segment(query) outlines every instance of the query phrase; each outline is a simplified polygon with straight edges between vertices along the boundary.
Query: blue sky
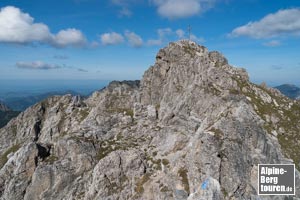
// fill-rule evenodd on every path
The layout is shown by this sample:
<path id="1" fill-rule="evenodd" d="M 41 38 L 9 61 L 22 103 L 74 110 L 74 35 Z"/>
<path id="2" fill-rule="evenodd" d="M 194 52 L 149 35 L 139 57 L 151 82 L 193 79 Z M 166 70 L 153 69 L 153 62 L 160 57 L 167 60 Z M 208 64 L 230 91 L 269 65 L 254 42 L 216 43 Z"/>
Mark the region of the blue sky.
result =
<path id="1" fill-rule="evenodd" d="M 265 0 L 62 0 L 58 1 L 48 0 L 1 0 L 0 5 L 0 79 L 27 80 L 53 80 L 57 79 L 84 80 L 92 79 L 103 80 L 141 79 L 144 71 L 154 63 L 156 53 L 169 42 L 186 38 L 188 25 L 192 26 L 192 39 L 210 50 L 217 50 L 224 54 L 232 65 L 246 68 L 250 75 L 252 81 L 259 83 L 264 81 L 271 85 L 276 85 L 284 83 L 300 84 L 300 0 L 273 0 L 272 2 Z"/>

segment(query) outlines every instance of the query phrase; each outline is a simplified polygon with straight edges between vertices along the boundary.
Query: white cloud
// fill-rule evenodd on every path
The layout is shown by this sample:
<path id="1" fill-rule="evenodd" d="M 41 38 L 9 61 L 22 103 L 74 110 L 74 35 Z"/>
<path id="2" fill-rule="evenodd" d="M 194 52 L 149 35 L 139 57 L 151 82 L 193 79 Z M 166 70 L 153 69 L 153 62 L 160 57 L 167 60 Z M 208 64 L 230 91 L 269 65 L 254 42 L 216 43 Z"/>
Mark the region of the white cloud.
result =
<path id="1" fill-rule="evenodd" d="M 32 62 L 17 62 L 16 65 L 18 68 L 29 69 L 47 70 L 53 69 L 57 69 L 62 68 L 62 66 L 49 64 L 45 63 L 41 61 L 34 61 Z"/>
<path id="2" fill-rule="evenodd" d="M 58 32 L 59 33 L 54 36 L 53 37 L 53 43 L 54 45 L 59 47 L 72 46 L 83 46 L 86 42 L 86 40 L 84 36 L 81 31 L 74 29 L 68 29 L 66 30 L 62 30 Z"/>
<path id="3" fill-rule="evenodd" d="M 24 43 L 34 41 L 45 41 L 49 39 L 51 35 L 48 28 L 45 24 L 39 23 L 34 23 L 34 20 L 29 14 L 23 13 L 18 8 L 10 6 L 6 6 L 8 7 L 1 8 L 0 15 L 0 42 L 7 42 Z"/>
<path id="4" fill-rule="evenodd" d="M 119 16 L 124 17 L 122 16 L 128 17 L 132 16 L 132 11 L 128 8 L 132 5 L 142 0 L 111 0 L 111 3 L 115 5 L 120 7 L 119 14 Z"/>
<path id="5" fill-rule="evenodd" d="M 161 28 L 163 29 L 158 29 L 157 31 L 158 39 L 150 39 L 147 41 L 147 45 L 152 46 L 159 46 L 163 44 L 166 39 L 166 36 L 170 36 L 170 35 L 174 34 L 171 28 Z"/>
<path id="6" fill-rule="evenodd" d="M 262 44 L 265 46 L 272 47 L 276 47 L 281 45 L 281 42 L 277 40 L 272 40 L 270 41 Z"/>
<path id="7" fill-rule="evenodd" d="M 102 34 L 100 37 L 100 38 L 102 45 L 117 45 L 122 43 L 126 40 L 129 45 L 133 47 L 141 47 L 143 44 L 143 40 L 140 36 L 133 32 L 126 30 L 124 33 L 124 37 L 122 34 L 114 32 L 106 33 Z"/>
<path id="8" fill-rule="evenodd" d="M 88 45 L 92 48 L 95 48 L 99 46 L 100 45 L 98 41 L 93 41 Z M 100 35 L 100 39 L 101 41 L 101 37 Z"/>
<path id="9" fill-rule="evenodd" d="M 192 34 L 191 33 L 190 38 L 191 40 L 198 43 L 204 43 L 205 41 L 205 39 L 201 37 L 197 37 L 196 35 Z"/>
<path id="10" fill-rule="evenodd" d="M 171 35 L 173 32 L 171 28 L 165 28 L 163 29 L 158 29 L 157 32 L 160 38 L 162 38 L 168 35 Z"/>
<path id="11" fill-rule="evenodd" d="M 269 14 L 258 21 L 253 22 L 249 22 L 248 24 L 235 28 L 230 35 L 233 37 L 246 36 L 257 39 L 264 38 L 268 38 L 275 37 L 283 35 L 300 35 L 300 9 L 291 9 L 279 10 L 277 13 Z"/>
<path id="12" fill-rule="evenodd" d="M 37 42 L 44 43 L 58 47 L 76 46 L 83 45 L 86 41 L 84 35 L 78 30 L 74 29 L 70 29 L 62 30 L 56 35 L 51 33 L 47 25 L 40 23 L 35 23 L 33 18 L 28 14 L 23 12 L 18 8 L 12 6 L 8 6 L 0 9 L 0 42 L 15 43 L 19 43 L 24 44 L 33 42 Z"/>
<path id="13" fill-rule="evenodd" d="M 129 45 L 135 47 L 141 47 L 143 45 L 143 41 L 141 37 L 135 33 L 134 32 L 126 31 L 125 32 L 125 36 L 128 41 Z"/>
<path id="14" fill-rule="evenodd" d="M 111 4 L 112 3 L 116 5 L 121 6 L 128 5 L 128 4 L 130 0 L 111 0 Z"/>
<path id="15" fill-rule="evenodd" d="M 158 46 L 162 45 L 162 44 L 174 39 L 174 38 L 179 39 L 184 39 L 186 35 L 186 34 L 182 29 L 178 29 L 175 31 L 174 31 L 170 28 L 166 28 L 162 29 L 158 29 L 157 31 L 158 39 L 151 39 L 147 41 L 147 45 L 152 46 Z M 199 37 L 195 36 L 197 35 L 191 34 L 191 40 L 197 42 L 197 43 L 201 43 L 205 42 L 204 38 Z M 188 39 L 187 37 L 186 39 Z"/>
<path id="16" fill-rule="evenodd" d="M 119 12 L 119 15 L 122 16 L 128 17 L 132 16 L 132 14 L 131 9 L 130 11 L 127 7 L 123 7 Z"/>
<path id="17" fill-rule="evenodd" d="M 172 19 L 184 18 L 193 16 L 205 11 L 213 6 L 215 2 L 215 0 L 152 0 L 153 4 L 157 6 L 157 10 L 158 14 L 165 18 Z"/>
<path id="18" fill-rule="evenodd" d="M 38 61 L 28 62 L 21 61 L 16 63 L 16 67 L 22 69 L 39 70 L 45 70 L 62 69 L 69 69 L 76 70 L 80 72 L 88 72 L 88 70 L 82 68 L 78 68 L 70 66 L 64 65 L 65 64 L 61 65 L 53 64 L 46 63 L 42 61 Z"/>
<path id="19" fill-rule="evenodd" d="M 120 44 L 124 42 L 124 38 L 121 34 L 114 32 L 110 32 L 112 33 L 105 33 L 100 36 L 101 42 L 104 45 L 115 45 Z"/>
<path id="20" fill-rule="evenodd" d="M 176 34 L 179 39 L 181 39 L 185 37 L 185 31 L 181 30 L 183 29 L 178 29 L 177 31 L 176 29 Z"/>
<path id="21" fill-rule="evenodd" d="M 160 39 L 150 39 L 147 41 L 147 45 L 152 46 L 158 46 L 162 45 L 163 41 Z"/>

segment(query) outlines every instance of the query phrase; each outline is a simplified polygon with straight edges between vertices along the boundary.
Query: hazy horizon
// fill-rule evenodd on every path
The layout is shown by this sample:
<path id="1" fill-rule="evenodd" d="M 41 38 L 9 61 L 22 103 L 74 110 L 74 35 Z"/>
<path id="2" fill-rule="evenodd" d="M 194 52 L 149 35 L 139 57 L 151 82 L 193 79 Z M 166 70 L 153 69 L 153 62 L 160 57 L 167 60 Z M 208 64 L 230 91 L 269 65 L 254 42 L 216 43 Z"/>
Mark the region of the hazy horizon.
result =
<path id="1" fill-rule="evenodd" d="M 92 80 L 0 80 L 0 98 L 4 98 L 6 94 L 7 95 L 20 96 L 18 97 L 25 96 L 37 95 L 52 92 L 57 92 L 74 91 L 83 95 L 87 95 L 94 91 L 99 90 L 106 86 L 110 81 Z"/>

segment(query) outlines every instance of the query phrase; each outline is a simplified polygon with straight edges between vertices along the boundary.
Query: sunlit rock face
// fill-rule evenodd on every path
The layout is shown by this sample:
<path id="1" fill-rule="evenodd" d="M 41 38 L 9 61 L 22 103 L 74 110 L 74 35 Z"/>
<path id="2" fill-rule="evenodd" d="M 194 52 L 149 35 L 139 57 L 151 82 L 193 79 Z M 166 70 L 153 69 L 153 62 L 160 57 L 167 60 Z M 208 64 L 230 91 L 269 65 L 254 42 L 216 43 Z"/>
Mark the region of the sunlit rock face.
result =
<path id="1" fill-rule="evenodd" d="M 143 200 L 164 199 L 188 200 L 211 199 L 257 199 L 257 163 L 295 163 L 299 170 L 300 160 L 300 153 L 297 147 L 300 141 L 299 130 L 300 102 L 289 100 L 276 90 L 250 83 L 246 70 L 232 67 L 224 56 L 217 52 L 210 52 L 204 47 L 189 41 L 178 41 L 169 45 L 158 52 L 155 64 L 146 71 L 141 81 L 112 82 L 104 89 L 96 92 L 86 99 L 71 95 L 51 97 L 29 108 L 0 130 L 0 199 L 83 199 L 87 200 L 100 199 L 139 199 Z M 299 171 L 296 171 L 296 197 L 300 197 Z M 272 199 L 272 196 L 265 196 L 261 199 Z M 276 199 L 284 199 L 284 196 L 277 196 Z"/>

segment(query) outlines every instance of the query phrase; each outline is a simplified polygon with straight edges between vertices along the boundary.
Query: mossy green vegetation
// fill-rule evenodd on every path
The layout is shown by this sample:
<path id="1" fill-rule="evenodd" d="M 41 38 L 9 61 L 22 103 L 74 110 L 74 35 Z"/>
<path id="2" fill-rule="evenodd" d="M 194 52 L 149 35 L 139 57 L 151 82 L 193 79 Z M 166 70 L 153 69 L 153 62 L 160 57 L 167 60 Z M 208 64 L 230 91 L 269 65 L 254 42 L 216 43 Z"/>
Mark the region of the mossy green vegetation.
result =
<path id="1" fill-rule="evenodd" d="M 224 135 L 224 132 L 223 134 L 222 130 L 212 127 L 209 131 L 213 132 L 216 138 L 218 139 L 222 139 Z"/>
<path id="2" fill-rule="evenodd" d="M 149 165 L 149 167 L 155 170 L 162 170 L 162 169 L 161 165 L 162 161 L 161 159 L 155 159 L 155 158 L 151 156 L 146 153 L 146 158 L 147 162 Z"/>
<path id="3" fill-rule="evenodd" d="M 102 159 L 112 152 L 114 151 L 121 150 L 127 150 L 131 148 L 135 148 L 139 146 L 140 143 L 145 141 L 146 139 L 142 137 L 136 138 L 130 136 L 126 137 L 124 137 L 119 133 L 117 136 L 110 139 L 106 140 L 100 142 L 100 146 L 99 150 L 97 154 L 97 160 L 101 160 Z"/>
<path id="4" fill-rule="evenodd" d="M 208 86 L 203 88 L 206 94 L 207 93 L 212 94 L 216 96 L 220 96 L 222 92 L 220 92 L 222 91 L 218 89 L 214 84 L 210 83 L 208 83 Z"/>
<path id="5" fill-rule="evenodd" d="M 144 174 L 141 178 L 137 179 L 136 183 L 135 192 L 139 195 L 141 195 L 144 191 L 144 187 L 143 187 L 146 182 L 150 180 L 151 174 L 149 173 L 145 173 L 147 174 Z"/>
<path id="6" fill-rule="evenodd" d="M 21 146 L 20 144 L 16 144 L 14 145 L 9 148 L 1 155 L 0 160 L 0 169 L 5 165 L 8 160 L 7 156 L 11 153 L 14 153 L 18 151 Z"/>
<path id="7" fill-rule="evenodd" d="M 225 198 L 228 197 L 228 193 L 223 187 L 221 190 Z"/>
<path id="8" fill-rule="evenodd" d="M 117 193 L 120 193 L 124 188 L 125 183 L 128 181 L 128 176 L 127 178 L 124 174 L 117 180 L 119 181 L 113 181 L 109 183 L 108 190 L 108 194 L 109 196 Z"/>
<path id="9" fill-rule="evenodd" d="M 82 121 L 88 116 L 89 112 L 89 110 L 87 109 L 82 109 L 79 111 L 80 117 L 80 121 Z"/>
<path id="10" fill-rule="evenodd" d="M 165 166 L 170 167 L 170 163 L 168 159 L 162 159 L 162 164 Z"/>
<path id="11" fill-rule="evenodd" d="M 265 122 L 263 127 L 270 135 L 272 131 L 277 131 L 278 135 L 277 136 L 279 143 L 285 155 L 286 156 L 294 161 L 296 167 L 300 170 L 300 150 L 299 146 L 300 140 L 300 102 L 290 100 L 286 97 L 275 94 L 265 87 L 249 83 L 240 79 L 234 78 L 236 80 L 237 84 L 240 89 L 239 93 L 249 97 L 252 104 L 256 112 Z M 255 87 L 259 90 L 268 95 L 272 98 L 272 102 L 265 102 L 260 96 L 256 94 L 254 90 L 251 88 Z M 266 117 L 270 118 L 270 117 L 278 119 L 278 122 L 275 124 L 269 121 Z M 284 131 L 281 133 L 280 129 Z"/>
<path id="12" fill-rule="evenodd" d="M 181 180 L 183 186 L 185 191 L 189 194 L 190 194 L 190 190 L 189 185 L 188 176 L 187 172 L 188 173 L 187 169 L 183 168 L 180 168 L 178 171 L 178 175 L 180 176 Z"/>
<path id="13" fill-rule="evenodd" d="M 183 48 L 185 52 L 185 53 L 189 54 L 192 58 L 195 57 L 196 53 L 195 49 L 193 47 L 189 45 L 184 45 Z"/>
<path id="14" fill-rule="evenodd" d="M 58 157 L 54 155 L 51 155 L 49 156 L 45 159 L 46 164 L 47 163 L 52 164 L 59 159 L 58 158 Z"/>
<path id="15" fill-rule="evenodd" d="M 16 126 L 15 124 L 11 126 L 11 131 L 14 136 L 18 135 L 17 134 L 17 124 Z"/>

